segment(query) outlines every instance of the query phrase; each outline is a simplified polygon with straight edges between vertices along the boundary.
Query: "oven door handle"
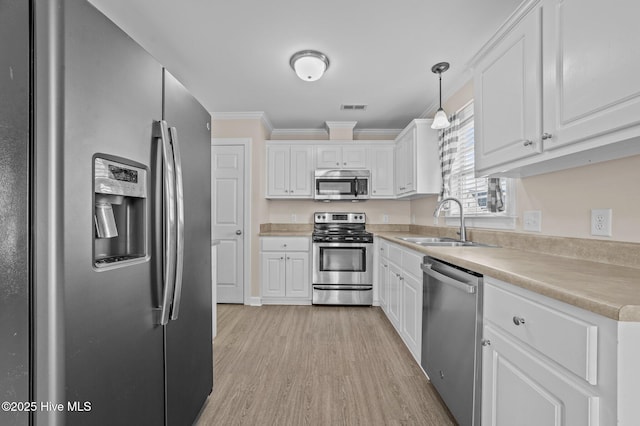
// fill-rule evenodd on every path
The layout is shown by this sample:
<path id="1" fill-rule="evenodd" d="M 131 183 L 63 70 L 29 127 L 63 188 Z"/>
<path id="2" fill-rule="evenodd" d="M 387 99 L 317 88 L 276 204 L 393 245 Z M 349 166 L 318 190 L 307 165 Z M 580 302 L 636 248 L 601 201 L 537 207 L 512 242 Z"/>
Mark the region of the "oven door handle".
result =
<path id="1" fill-rule="evenodd" d="M 352 285 L 354 286 L 346 285 L 313 285 L 313 289 L 320 290 L 349 290 L 364 291 L 368 291 L 372 289 L 372 286 L 368 285 Z"/>

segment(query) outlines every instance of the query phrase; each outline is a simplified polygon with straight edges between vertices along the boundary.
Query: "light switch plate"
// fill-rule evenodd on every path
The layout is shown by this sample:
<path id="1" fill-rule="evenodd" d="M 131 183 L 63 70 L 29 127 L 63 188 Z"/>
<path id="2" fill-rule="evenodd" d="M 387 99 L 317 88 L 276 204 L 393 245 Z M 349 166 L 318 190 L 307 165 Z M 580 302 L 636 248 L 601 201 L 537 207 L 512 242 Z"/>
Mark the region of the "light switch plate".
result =
<path id="1" fill-rule="evenodd" d="M 612 209 L 591 209 L 591 235 L 596 236 L 612 236 Z"/>
<path id="2" fill-rule="evenodd" d="M 383 217 L 383 223 L 389 223 L 389 216 L 386 214 L 384 214 Z"/>
<path id="3" fill-rule="evenodd" d="M 534 211 L 524 211 L 523 216 L 523 229 L 526 231 L 537 232 L 541 232 L 541 211 L 538 210 Z"/>

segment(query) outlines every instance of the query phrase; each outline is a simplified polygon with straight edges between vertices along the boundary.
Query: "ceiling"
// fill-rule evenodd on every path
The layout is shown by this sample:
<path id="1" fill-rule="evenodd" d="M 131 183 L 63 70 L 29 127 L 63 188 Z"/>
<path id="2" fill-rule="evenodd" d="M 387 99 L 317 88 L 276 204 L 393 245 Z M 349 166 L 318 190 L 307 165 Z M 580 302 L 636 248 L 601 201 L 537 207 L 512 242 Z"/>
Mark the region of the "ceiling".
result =
<path id="1" fill-rule="evenodd" d="M 451 62 L 451 67 L 443 76 L 443 90 L 445 98 L 469 79 L 467 63 L 516 9 L 522 0 L 326 0 L 319 2 L 303 0 L 91 0 L 91 2 L 134 38 L 180 79 L 211 113 L 263 111 L 275 129 L 323 129 L 325 121 L 357 121 L 356 129 L 402 129 L 413 119 L 435 110 L 438 99 L 438 77 L 430 71 L 431 65 L 443 61 Z M 320 50 L 330 58 L 330 66 L 323 78 L 315 82 L 304 82 L 297 77 L 289 65 L 291 54 L 306 49 Z M 367 104 L 366 111 L 340 111 L 340 104 Z"/>

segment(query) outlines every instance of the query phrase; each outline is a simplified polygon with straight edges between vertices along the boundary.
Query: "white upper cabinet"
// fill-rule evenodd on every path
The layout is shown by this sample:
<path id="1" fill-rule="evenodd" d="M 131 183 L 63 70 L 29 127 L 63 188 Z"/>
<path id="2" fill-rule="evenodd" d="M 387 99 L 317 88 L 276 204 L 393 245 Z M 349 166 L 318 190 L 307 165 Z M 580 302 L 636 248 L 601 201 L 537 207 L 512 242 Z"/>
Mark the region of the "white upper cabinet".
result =
<path id="1" fill-rule="evenodd" d="M 594 0 L 545 0 L 543 20 L 545 24 L 543 36 L 545 73 L 544 78 L 544 131 L 553 136 L 545 142 L 545 149 L 553 149 L 604 134 L 621 133 L 617 139 L 626 137 L 625 127 L 640 125 L 640 31 L 638 27 L 638 17 L 640 13 L 640 3 L 633 1 L 614 1 L 605 3 Z"/>
<path id="2" fill-rule="evenodd" d="M 594 0 L 532 0 L 522 4 L 521 13 L 514 15 L 511 28 L 495 36 L 487 50 L 479 54 L 474 66 L 476 169 L 477 175 L 529 176 L 640 153 L 640 78 L 640 48 L 636 18 L 640 13 L 640 3 L 628 1 L 604 3 Z"/>
<path id="3" fill-rule="evenodd" d="M 530 156 L 541 152 L 541 113 L 542 89 L 540 57 L 541 53 L 541 13 L 531 13 L 516 27 L 477 65 L 474 75 L 474 96 L 478 101 L 474 102 L 475 156 L 476 169 L 481 170 Z"/>
<path id="4" fill-rule="evenodd" d="M 363 169 L 367 167 L 366 159 L 367 155 L 367 147 L 361 146 L 320 145 L 316 145 L 316 168 L 321 169 Z"/>
<path id="5" fill-rule="evenodd" d="M 395 181 L 396 197 L 401 198 L 411 198 L 422 195 L 439 193 L 441 185 L 441 174 L 439 162 L 438 143 L 438 132 L 430 128 L 432 120 L 428 119 L 415 119 L 396 137 L 395 160 Z"/>
<path id="6" fill-rule="evenodd" d="M 313 145 L 267 145 L 267 187 L 266 198 L 313 198 L 312 184 L 313 180 Z"/>
<path id="7" fill-rule="evenodd" d="M 370 158 L 369 163 L 371 171 L 371 198 L 394 198 L 394 145 L 384 145 L 382 146 L 372 146 L 369 152 Z"/>

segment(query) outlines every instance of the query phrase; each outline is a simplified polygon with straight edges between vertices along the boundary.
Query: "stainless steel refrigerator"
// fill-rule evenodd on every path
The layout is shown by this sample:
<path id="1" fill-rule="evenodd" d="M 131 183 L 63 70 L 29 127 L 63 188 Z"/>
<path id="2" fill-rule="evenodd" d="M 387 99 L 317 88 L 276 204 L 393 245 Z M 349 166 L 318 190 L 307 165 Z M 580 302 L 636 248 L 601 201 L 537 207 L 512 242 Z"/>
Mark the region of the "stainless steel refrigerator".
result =
<path id="1" fill-rule="evenodd" d="M 0 411 L 1 425 L 113 425 L 118 424 L 191 425 L 214 386 L 211 332 L 210 115 L 186 89 L 149 54 L 85 0 L 0 0 L 0 143 L 0 367 L 0 401 L 36 403 L 29 407 L 15 405 L 16 410 Z"/>

